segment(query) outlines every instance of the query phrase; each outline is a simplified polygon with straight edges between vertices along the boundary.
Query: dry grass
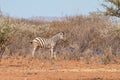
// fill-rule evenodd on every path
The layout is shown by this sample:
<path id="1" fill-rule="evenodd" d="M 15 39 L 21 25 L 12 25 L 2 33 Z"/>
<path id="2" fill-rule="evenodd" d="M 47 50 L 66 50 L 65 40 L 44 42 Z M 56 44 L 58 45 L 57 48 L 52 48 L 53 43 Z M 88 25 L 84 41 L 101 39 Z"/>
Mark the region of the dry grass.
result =
<path id="1" fill-rule="evenodd" d="M 86 53 L 85 56 L 86 61 L 89 61 L 89 58 L 95 54 L 102 54 L 107 57 L 102 58 L 103 63 L 109 63 L 110 60 L 110 62 L 114 59 L 110 57 L 109 56 L 110 59 L 109 60 L 105 60 L 105 58 L 108 58 L 106 54 L 111 55 L 111 51 L 105 48 L 111 47 L 112 51 L 112 55 L 116 56 L 119 52 L 120 44 L 119 46 L 120 40 L 120 30 L 119 25 L 113 25 L 109 20 L 109 19 L 103 16 L 96 15 L 82 16 L 71 16 L 65 17 L 59 20 L 48 21 L 33 19 L 21 19 L 13 18 L 2 15 L 0 15 L 0 42 L 1 52 L 3 44 L 5 46 L 5 50 L 4 55 L 10 55 L 14 56 L 15 55 L 19 55 L 26 56 L 27 54 L 31 54 L 32 48 L 32 44 L 31 46 L 30 41 L 39 36 L 44 37 L 50 37 L 55 34 L 61 31 L 65 32 L 66 40 L 66 41 L 59 43 L 63 46 L 58 45 L 56 49 L 59 54 L 61 59 L 75 59 L 79 60 L 80 58 L 80 56 L 84 55 L 84 51 Z M 92 55 L 91 56 L 91 52 L 85 50 L 92 49 L 92 53 L 95 53 Z M 48 58 L 48 54 L 45 54 L 45 59 Z M 50 51 L 48 50 L 46 53 L 47 53 Z M 44 53 L 44 49 L 42 52 Z M 63 50 L 62 52 L 60 51 Z M 44 55 L 39 55 L 42 56 Z M 91 62 L 86 62 L 89 63 Z M 89 54 L 90 52 L 90 56 Z"/>

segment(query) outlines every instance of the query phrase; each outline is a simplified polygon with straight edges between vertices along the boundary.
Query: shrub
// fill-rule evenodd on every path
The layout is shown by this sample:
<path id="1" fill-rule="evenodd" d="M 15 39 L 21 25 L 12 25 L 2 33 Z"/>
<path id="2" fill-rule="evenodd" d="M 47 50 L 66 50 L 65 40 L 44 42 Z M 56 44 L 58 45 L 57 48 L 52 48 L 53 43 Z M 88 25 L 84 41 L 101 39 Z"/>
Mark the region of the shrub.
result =
<path id="1" fill-rule="evenodd" d="M 106 48 L 104 49 L 104 53 L 101 58 L 101 59 L 103 63 L 104 64 L 115 63 L 116 62 L 115 58 L 115 54 L 114 56 L 113 51 L 111 47 Z"/>
<path id="2" fill-rule="evenodd" d="M 14 56 L 15 55 L 19 55 L 26 56 L 27 54 L 31 54 L 32 50 L 32 46 L 30 43 L 33 39 L 39 36 L 48 38 L 61 31 L 64 32 L 65 32 L 66 41 L 59 42 L 58 44 L 62 45 L 64 47 L 57 46 L 59 55 L 64 59 L 79 59 L 81 55 L 81 53 L 84 53 L 87 49 L 91 49 L 93 50 L 92 53 L 98 53 L 100 46 L 101 48 L 101 53 L 99 54 L 103 54 L 104 53 L 104 56 L 108 56 L 105 53 L 109 53 L 110 55 L 110 52 L 105 52 L 107 50 L 103 50 L 107 47 L 110 46 L 113 51 L 115 52 L 119 49 L 120 37 L 120 30 L 119 26 L 111 23 L 108 18 L 107 18 L 103 16 L 95 16 L 91 15 L 87 16 L 68 16 L 58 20 L 48 21 L 41 20 L 35 19 L 20 19 L 8 17 L 1 15 L 0 18 L 1 19 L 0 24 L 0 44 L 1 52 L 3 49 L 3 53 L 5 49 L 5 51 L 6 55 L 10 55 Z M 83 54 L 85 59 L 87 63 L 91 63 L 89 62 L 88 62 L 91 57 L 91 50 L 89 53 L 89 51 L 85 54 Z M 104 60 L 105 58 L 109 58 L 108 57 L 105 57 L 102 62 L 109 63 L 109 59 L 108 60 Z M 42 56 L 44 56 L 46 58 L 50 55 L 46 54 Z M 63 51 L 60 49 L 64 48 L 64 50 Z M 115 55 L 117 54 L 115 53 L 111 53 Z M 44 50 L 41 51 L 44 53 Z M 43 55 L 36 56 L 38 57 Z"/>

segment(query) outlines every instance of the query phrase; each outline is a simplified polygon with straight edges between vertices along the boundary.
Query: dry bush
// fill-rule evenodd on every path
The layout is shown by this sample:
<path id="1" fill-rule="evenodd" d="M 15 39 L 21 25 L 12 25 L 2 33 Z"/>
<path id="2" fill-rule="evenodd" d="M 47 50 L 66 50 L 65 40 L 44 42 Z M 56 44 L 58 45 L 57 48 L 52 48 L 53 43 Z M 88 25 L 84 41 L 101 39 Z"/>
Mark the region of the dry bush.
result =
<path id="1" fill-rule="evenodd" d="M 101 58 L 101 59 L 103 63 L 103 64 L 116 63 L 115 56 L 113 53 L 113 51 L 111 47 L 106 48 L 104 49 L 104 53 Z"/>
<path id="2" fill-rule="evenodd" d="M 98 53 L 102 54 L 108 52 L 104 52 L 104 49 L 109 46 L 114 50 L 115 53 L 120 47 L 119 45 L 120 41 L 120 30 L 119 25 L 113 25 L 109 20 L 109 19 L 103 16 L 90 15 L 88 16 L 68 16 L 58 20 L 48 21 L 33 19 L 19 19 L 8 17 L 1 15 L 0 18 L 2 22 L 0 24 L 0 30 L 4 28 L 6 34 L 0 33 L 1 44 L 2 42 L 2 39 L 6 40 L 2 43 L 6 45 L 5 55 L 19 55 L 26 56 L 27 54 L 31 54 L 32 49 L 32 45 L 30 43 L 33 39 L 39 36 L 48 38 L 52 36 L 61 31 L 64 32 L 65 32 L 66 41 L 63 41 L 57 44 L 62 46 L 64 47 L 56 46 L 56 47 L 59 58 L 64 59 L 75 59 L 79 60 L 81 53 L 88 52 L 85 54 L 86 61 L 89 61 L 90 56 L 88 56 L 92 53 L 86 50 L 88 49 L 92 49 L 94 54 L 95 53 L 98 54 Z M 36 57 L 41 57 L 41 59 L 45 58 L 45 59 L 49 57 L 49 50 L 45 53 L 47 54 L 40 54 Z M 44 50 L 42 50 L 42 53 L 44 53 Z M 118 54 L 114 53 L 115 56 Z M 2 38 L 1 36 L 2 34 Z"/>
<path id="3" fill-rule="evenodd" d="M 93 51 L 90 49 L 86 49 L 83 53 L 84 58 L 87 64 L 91 63 L 91 58 L 93 55 Z"/>
<path id="4" fill-rule="evenodd" d="M 11 37 L 13 32 L 13 28 L 9 25 L 11 25 L 10 19 L 9 21 L 10 18 L 9 17 L 5 17 L 2 15 L 0 15 L 0 58 L 1 58 L 4 52 L 6 47 L 7 47 L 8 44 L 9 46 L 9 41 Z"/>

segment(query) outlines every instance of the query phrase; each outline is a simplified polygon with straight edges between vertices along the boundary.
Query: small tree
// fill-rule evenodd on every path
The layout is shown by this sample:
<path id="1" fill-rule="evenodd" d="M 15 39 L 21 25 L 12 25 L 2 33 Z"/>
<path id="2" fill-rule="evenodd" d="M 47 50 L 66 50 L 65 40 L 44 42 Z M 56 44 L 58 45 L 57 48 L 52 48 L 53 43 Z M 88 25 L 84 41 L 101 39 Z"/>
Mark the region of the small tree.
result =
<path id="1" fill-rule="evenodd" d="M 105 0 L 103 1 L 106 2 L 101 5 L 105 8 L 105 13 L 104 11 L 105 15 L 108 15 L 113 16 L 120 17 L 120 0 Z"/>
<path id="2" fill-rule="evenodd" d="M 9 43 L 9 41 L 12 35 L 12 29 L 10 25 L 9 18 L 10 17 L 4 17 L 1 13 L 0 16 L 0 21 L 1 19 L 0 24 L 0 61 L 1 59 L 6 47 Z"/>

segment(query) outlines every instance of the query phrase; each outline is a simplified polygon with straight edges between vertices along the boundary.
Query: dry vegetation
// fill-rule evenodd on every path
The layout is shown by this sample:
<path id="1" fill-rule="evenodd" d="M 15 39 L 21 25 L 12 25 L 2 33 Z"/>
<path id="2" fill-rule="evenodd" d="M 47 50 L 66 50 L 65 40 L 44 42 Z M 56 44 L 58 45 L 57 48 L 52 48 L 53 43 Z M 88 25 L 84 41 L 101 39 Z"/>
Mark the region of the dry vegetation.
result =
<path id="1" fill-rule="evenodd" d="M 61 31 L 65 32 L 66 36 L 65 34 L 67 40 L 58 44 L 62 44 L 61 45 L 57 45 L 56 49 L 57 55 L 58 55 L 60 60 L 63 59 L 74 59 L 78 60 L 81 58 L 79 57 L 84 57 L 87 63 L 90 63 L 90 61 L 92 58 L 93 57 L 97 57 L 99 58 L 95 61 L 98 63 L 102 63 L 106 64 L 111 63 L 120 63 L 118 60 L 119 60 L 120 56 L 120 44 L 119 46 L 120 40 L 120 29 L 119 25 L 113 24 L 111 22 L 107 17 L 96 15 L 90 14 L 92 15 L 86 16 L 68 16 L 57 20 L 49 21 L 33 19 L 20 19 L 12 18 L 8 16 L 4 16 L 3 14 L 0 14 L 0 51 L 1 55 L 15 56 L 22 55 L 20 56 L 25 56 L 31 54 L 32 46 L 30 43 L 30 41 L 39 36 L 46 37 L 50 37 L 55 34 Z M 41 59 L 48 59 L 49 54 L 39 54 L 41 52 L 37 52 L 39 55 L 38 57 Z M 44 52 L 41 53 L 43 53 L 47 52 L 43 50 Z"/>

